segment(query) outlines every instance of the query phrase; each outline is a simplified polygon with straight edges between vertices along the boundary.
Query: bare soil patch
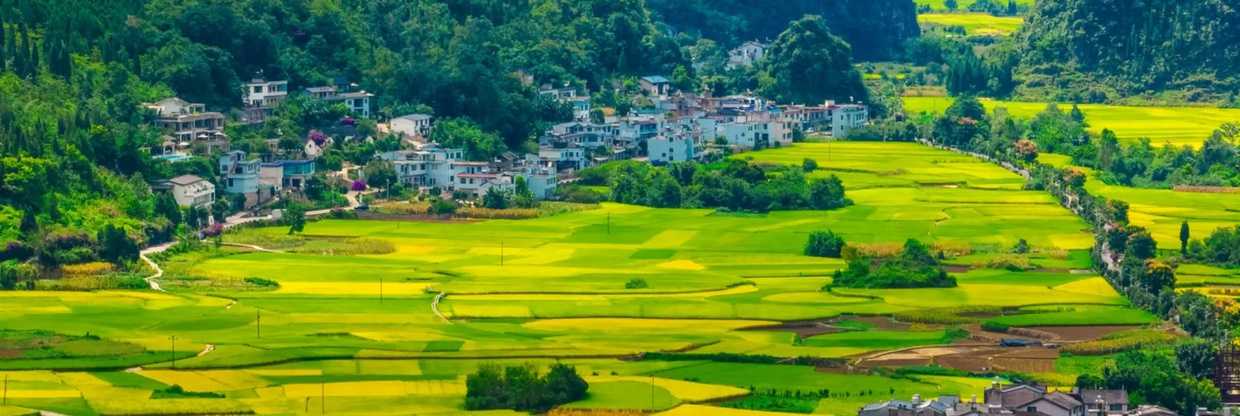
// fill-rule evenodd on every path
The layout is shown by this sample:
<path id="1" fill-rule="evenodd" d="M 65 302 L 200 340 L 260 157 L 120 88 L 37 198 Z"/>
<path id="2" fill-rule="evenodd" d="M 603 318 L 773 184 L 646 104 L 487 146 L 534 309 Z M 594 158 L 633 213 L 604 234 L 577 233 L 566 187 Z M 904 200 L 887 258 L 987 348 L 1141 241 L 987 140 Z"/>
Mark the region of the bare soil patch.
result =
<path id="1" fill-rule="evenodd" d="M 1127 326 L 1116 325 L 1112 326 L 1050 326 L 1028 327 L 1026 328 L 1045 333 L 1054 334 L 1056 340 L 1066 342 L 1076 342 L 1094 340 L 1117 332 L 1139 328 L 1142 326 Z"/>

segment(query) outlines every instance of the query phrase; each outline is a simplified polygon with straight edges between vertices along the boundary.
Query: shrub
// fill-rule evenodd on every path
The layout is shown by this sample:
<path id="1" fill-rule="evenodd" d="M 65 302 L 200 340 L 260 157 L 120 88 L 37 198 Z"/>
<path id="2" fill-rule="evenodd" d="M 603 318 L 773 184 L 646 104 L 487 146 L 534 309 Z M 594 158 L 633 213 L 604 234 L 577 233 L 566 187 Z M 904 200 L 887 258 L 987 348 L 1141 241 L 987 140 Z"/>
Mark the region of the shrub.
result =
<path id="1" fill-rule="evenodd" d="M 432 200 L 429 210 L 429 213 L 433 215 L 451 215 L 457 211 L 457 205 L 452 201 L 439 198 L 436 198 Z"/>
<path id="2" fill-rule="evenodd" d="M 261 287 L 274 288 L 279 286 L 278 282 L 271 280 L 259 277 L 250 276 L 243 279 L 248 284 Z"/>
<path id="3" fill-rule="evenodd" d="M 1010 328 L 1008 325 L 1001 323 L 993 321 L 985 321 L 981 323 L 981 328 L 986 331 L 1004 333 L 1008 332 Z"/>
<path id="4" fill-rule="evenodd" d="M 820 257 L 839 258 L 846 243 L 842 237 L 828 230 L 829 231 L 820 231 L 811 233 L 806 244 L 804 253 L 808 256 Z"/>
<path id="5" fill-rule="evenodd" d="M 645 279 L 639 278 L 634 278 L 625 283 L 625 289 L 643 289 L 648 288 L 648 284 Z"/>

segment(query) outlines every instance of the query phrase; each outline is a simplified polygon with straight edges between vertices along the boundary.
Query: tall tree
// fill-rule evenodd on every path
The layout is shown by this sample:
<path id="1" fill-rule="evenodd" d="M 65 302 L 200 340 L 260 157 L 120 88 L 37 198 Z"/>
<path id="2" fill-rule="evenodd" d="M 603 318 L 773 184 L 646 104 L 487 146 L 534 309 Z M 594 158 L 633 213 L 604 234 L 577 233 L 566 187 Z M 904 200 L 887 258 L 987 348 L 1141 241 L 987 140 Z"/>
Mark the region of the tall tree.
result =
<path id="1" fill-rule="evenodd" d="M 819 103 L 825 100 L 848 101 L 864 101 L 868 99 L 868 91 L 862 83 L 860 74 L 853 68 L 851 60 L 851 47 L 840 38 L 832 34 L 823 19 L 818 16 L 807 16 L 792 23 L 773 43 L 766 57 L 760 82 L 760 88 L 763 94 L 781 102 L 794 103 Z"/>
<path id="2" fill-rule="evenodd" d="M 1181 223 L 1179 234 L 1179 239 L 1181 243 L 1181 254 L 1186 256 L 1187 252 L 1187 246 L 1191 236 L 1190 233 L 1190 227 L 1187 219 Z"/>

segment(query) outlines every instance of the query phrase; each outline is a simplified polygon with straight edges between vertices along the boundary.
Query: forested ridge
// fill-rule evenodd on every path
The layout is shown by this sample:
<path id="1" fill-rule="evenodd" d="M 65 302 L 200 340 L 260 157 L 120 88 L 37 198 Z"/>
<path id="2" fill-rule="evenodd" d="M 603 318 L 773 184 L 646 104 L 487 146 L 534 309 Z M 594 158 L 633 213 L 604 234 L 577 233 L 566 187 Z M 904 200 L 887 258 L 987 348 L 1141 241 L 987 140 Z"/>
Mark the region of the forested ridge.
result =
<path id="1" fill-rule="evenodd" d="M 1178 90 L 1187 101 L 1213 101 L 1235 97 L 1240 84 L 1240 13 L 1236 2 L 1227 0 L 1148 0 L 1126 1 L 1102 0 L 1038 1 L 1016 39 L 1021 53 L 1020 77 L 1024 82 L 1018 92 L 1027 95 L 1045 94 L 1057 99 L 1082 99 L 1098 102 L 1111 98 L 1136 95 L 1155 95 L 1167 90 Z"/>
<path id="2" fill-rule="evenodd" d="M 646 0 L 658 19 L 678 31 L 691 32 L 732 47 L 744 41 L 774 39 L 787 27 L 788 23 L 805 15 L 819 15 L 823 17 L 831 31 L 851 44 L 856 58 L 864 60 L 877 60 L 892 59 L 901 53 L 905 41 L 920 35 L 920 29 L 916 19 L 917 11 L 914 2 L 906 0 L 793 0 L 777 1 L 751 0 Z"/>

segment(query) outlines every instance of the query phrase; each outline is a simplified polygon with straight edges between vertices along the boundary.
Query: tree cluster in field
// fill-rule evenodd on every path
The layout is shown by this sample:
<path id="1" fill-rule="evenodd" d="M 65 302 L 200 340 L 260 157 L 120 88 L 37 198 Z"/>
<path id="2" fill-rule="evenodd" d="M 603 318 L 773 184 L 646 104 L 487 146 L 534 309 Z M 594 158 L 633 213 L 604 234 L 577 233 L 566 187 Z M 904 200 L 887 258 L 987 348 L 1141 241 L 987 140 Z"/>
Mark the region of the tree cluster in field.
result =
<path id="1" fill-rule="evenodd" d="M 1181 231 L 1182 253 L 1189 260 L 1225 267 L 1235 268 L 1240 266 L 1240 226 L 1215 229 L 1206 239 L 1196 240 L 1189 240 L 1188 222 L 1184 222 Z"/>
<path id="2" fill-rule="evenodd" d="M 829 230 L 825 231 L 815 231 L 810 234 L 803 253 L 808 256 L 819 257 L 840 258 L 844 249 L 846 246 L 846 242 L 843 237 Z"/>
<path id="3" fill-rule="evenodd" d="M 1162 406 L 1182 414 L 1191 414 L 1199 408 L 1218 409 L 1220 405 L 1220 391 L 1210 380 L 1214 367 L 1217 350 L 1214 343 L 1201 341 L 1187 341 L 1172 351 L 1160 349 L 1142 349 L 1119 354 L 1112 363 L 1104 367 L 1101 375 L 1085 374 L 1078 377 L 1076 387 L 1091 389 L 1123 389 L 1128 392 L 1131 403 L 1142 403 Z"/>
<path id="4" fill-rule="evenodd" d="M 900 254 L 889 257 L 869 256 L 849 247 L 846 254 L 847 264 L 846 269 L 835 271 L 832 282 L 823 289 L 835 287 L 879 289 L 908 288 L 948 288 L 956 286 L 956 279 L 948 275 L 926 245 L 915 239 L 908 239 Z"/>
<path id="5" fill-rule="evenodd" d="M 502 368 L 495 365 L 483 365 L 474 373 L 467 376 L 466 386 L 465 409 L 470 410 L 509 409 L 530 412 L 544 412 L 556 406 L 581 400 L 587 396 L 588 383 L 578 375 L 574 367 L 558 363 L 552 365 L 546 374 L 539 374 L 536 368 L 529 366 L 510 366 Z"/>
<path id="6" fill-rule="evenodd" d="M 616 202 L 667 208 L 716 208 L 732 210 L 761 212 L 785 210 L 832 210 L 852 205 L 852 201 L 846 198 L 843 183 L 834 175 L 821 179 L 809 179 L 801 166 L 760 166 L 741 160 L 732 159 L 710 164 L 701 164 L 694 162 L 679 162 L 663 167 L 632 161 L 614 162 L 582 171 L 580 183 L 584 185 L 606 185 L 610 187 L 610 199 Z"/>
<path id="7" fill-rule="evenodd" d="M 538 206 L 538 202 L 524 177 L 517 177 L 515 181 L 514 190 L 510 192 L 501 190 L 495 187 L 490 188 L 484 195 L 482 199 L 482 203 L 483 207 L 493 209 L 522 208 L 534 208 Z"/>

